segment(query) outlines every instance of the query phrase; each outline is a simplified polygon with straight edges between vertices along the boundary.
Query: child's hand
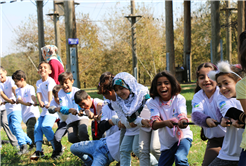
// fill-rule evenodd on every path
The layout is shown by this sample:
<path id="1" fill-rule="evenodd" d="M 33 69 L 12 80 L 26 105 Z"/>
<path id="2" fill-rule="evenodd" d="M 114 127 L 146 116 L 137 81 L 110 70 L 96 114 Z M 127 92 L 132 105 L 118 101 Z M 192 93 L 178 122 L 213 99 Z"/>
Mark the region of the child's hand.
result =
<path id="1" fill-rule="evenodd" d="M 226 122 L 230 122 L 230 120 L 226 118 L 223 117 L 221 120 L 221 124 L 219 124 L 223 127 L 231 126 L 229 125 L 231 124 L 226 124 Z"/>
<path id="2" fill-rule="evenodd" d="M 49 109 L 48 108 L 50 107 L 50 103 L 49 103 L 45 105 L 45 108 Z"/>
<path id="3" fill-rule="evenodd" d="M 77 110 L 73 108 L 71 108 L 69 109 L 69 113 L 70 113 L 74 115 L 78 114 L 77 113 Z"/>
<path id="4" fill-rule="evenodd" d="M 241 128 L 245 125 L 243 124 L 239 124 L 239 121 L 237 120 L 231 119 L 232 125 L 237 128 Z"/>
<path id="5" fill-rule="evenodd" d="M 11 98 L 9 103 L 13 104 L 17 103 L 12 99 Z"/>
<path id="6" fill-rule="evenodd" d="M 210 128 L 218 126 L 213 122 L 218 122 L 216 120 L 211 118 L 207 118 L 206 121 L 206 123 Z"/>
<path id="7" fill-rule="evenodd" d="M 31 106 L 33 104 L 28 102 L 26 104 L 27 106 Z"/>
<path id="8" fill-rule="evenodd" d="M 146 119 L 142 119 L 141 122 L 143 126 L 141 127 L 150 127 L 150 120 Z"/>
<path id="9" fill-rule="evenodd" d="M 110 118 L 108 121 L 110 125 L 114 126 L 115 125 Z"/>
<path id="10" fill-rule="evenodd" d="M 130 123 L 129 123 L 132 128 L 138 126 L 134 123 L 132 122 Z"/>
<path id="11" fill-rule="evenodd" d="M 189 125 L 184 125 L 184 123 L 188 123 L 189 122 L 185 119 L 181 119 L 178 123 L 179 128 L 183 129 L 187 127 Z"/>
<path id="12" fill-rule="evenodd" d="M 162 122 L 164 122 L 166 124 L 164 125 L 170 128 L 173 128 L 174 127 L 173 123 L 175 122 L 171 120 L 166 120 Z"/>
<path id="13" fill-rule="evenodd" d="M 83 116 L 84 115 L 83 110 L 80 110 L 78 114 L 78 116 Z"/>
<path id="14" fill-rule="evenodd" d="M 124 126 L 125 125 L 121 123 L 121 121 L 118 122 L 118 127 L 121 128 L 127 128 Z"/>
<path id="15" fill-rule="evenodd" d="M 40 101 L 40 107 L 43 108 L 44 106 L 44 102 Z"/>

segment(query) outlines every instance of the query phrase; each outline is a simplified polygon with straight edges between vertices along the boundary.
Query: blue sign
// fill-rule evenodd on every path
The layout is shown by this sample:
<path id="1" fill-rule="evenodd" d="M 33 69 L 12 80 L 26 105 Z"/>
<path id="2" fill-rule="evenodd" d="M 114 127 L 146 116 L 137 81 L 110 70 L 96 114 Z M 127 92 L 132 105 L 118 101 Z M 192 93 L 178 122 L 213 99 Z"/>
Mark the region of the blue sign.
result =
<path id="1" fill-rule="evenodd" d="M 78 38 L 68 38 L 68 44 L 71 45 L 75 45 L 79 44 L 79 42 Z"/>

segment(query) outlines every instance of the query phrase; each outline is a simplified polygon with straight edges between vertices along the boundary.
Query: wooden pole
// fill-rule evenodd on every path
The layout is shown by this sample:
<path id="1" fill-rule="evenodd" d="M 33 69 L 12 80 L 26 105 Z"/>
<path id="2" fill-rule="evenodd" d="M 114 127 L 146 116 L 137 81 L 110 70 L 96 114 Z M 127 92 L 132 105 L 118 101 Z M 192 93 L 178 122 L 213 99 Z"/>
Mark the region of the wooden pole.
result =
<path id="1" fill-rule="evenodd" d="M 185 69 L 184 74 L 185 82 L 191 82 L 192 70 L 192 66 L 191 49 L 191 13 L 190 15 L 191 9 L 191 5 L 190 1 L 184 1 L 184 67 Z"/>
<path id="2" fill-rule="evenodd" d="M 212 59 L 213 57 L 212 61 L 215 65 L 216 64 L 220 61 L 220 35 L 221 37 L 220 30 L 220 12 L 219 8 L 220 4 L 220 1 L 211 1 L 211 14 L 212 32 Z"/>
<path id="3" fill-rule="evenodd" d="M 231 54 L 232 50 L 231 35 L 231 12 L 230 10 L 226 10 L 226 22 L 227 26 L 226 31 L 226 60 L 228 60 L 230 64 L 232 63 Z M 230 8 L 230 0 L 227 0 L 226 3 L 226 7 L 229 8 Z"/>
<path id="4" fill-rule="evenodd" d="M 69 45 L 68 43 L 68 39 L 71 38 L 77 38 L 76 29 L 75 12 L 74 0 L 64 1 L 65 11 L 65 18 L 66 44 L 66 61 L 67 59 L 66 71 L 72 72 L 71 71 L 71 59 L 73 59 L 73 62 L 76 62 L 76 65 L 75 70 L 77 71 L 76 75 L 75 73 L 73 73 L 74 79 L 74 85 L 80 88 L 79 78 L 78 61 L 78 56 L 77 45 Z M 75 57 L 72 57 L 71 54 L 74 50 L 76 53 Z M 70 49 L 71 48 L 73 49 Z"/>
<path id="5" fill-rule="evenodd" d="M 53 4 L 54 6 L 54 16 L 53 14 L 54 18 L 54 23 L 55 39 L 55 45 L 57 46 L 58 50 L 58 55 L 62 56 L 61 55 L 61 49 L 60 34 L 59 21 L 58 6 L 56 3 L 56 1 L 54 0 Z"/>
<path id="6" fill-rule="evenodd" d="M 44 31 L 43 16 L 43 1 L 41 0 L 40 1 L 36 1 L 37 8 L 37 12 L 38 26 L 38 39 L 39 55 L 39 62 L 44 61 L 42 54 L 41 48 L 45 46 L 44 37 Z"/>
<path id="7" fill-rule="evenodd" d="M 170 71 L 169 72 L 175 76 L 175 63 L 174 46 L 174 40 L 173 23 L 173 16 L 172 1 L 165 1 L 165 5 L 166 23 L 166 44 L 167 62 L 167 66 L 169 66 L 170 67 L 166 69 Z"/>
<path id="8" fill-rule="evenodd" d="M 138 68 L 137 57 L 136 42 L 136 17 L 133 16 L 135 16 L 135 0 L 131 0 L 131 14 L 133 17 L 131 17 L 131 22 L 132 30 L 131 28 L 132 34 L 132 62 L 133 74 L 137 81 L 138 81 L 138 73 L 137 75 Z"/>
<path id="9" fill-rule="evenodd" d="M 238 64 L 240 61 L 239 46 L 239 41 L 240 43 L 239 37 L 241 33 L 245 30 L 245 19 L 244 15 L 245 5 L 244 1 L 240 1 L 238 0 Z"/>

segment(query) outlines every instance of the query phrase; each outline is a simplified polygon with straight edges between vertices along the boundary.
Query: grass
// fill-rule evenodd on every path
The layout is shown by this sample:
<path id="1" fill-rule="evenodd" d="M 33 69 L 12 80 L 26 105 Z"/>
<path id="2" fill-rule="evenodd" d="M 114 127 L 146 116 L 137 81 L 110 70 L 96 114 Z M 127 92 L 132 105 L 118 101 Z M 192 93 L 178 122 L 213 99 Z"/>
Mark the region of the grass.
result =
<path id="1" fill-rule="evenodd" d="M 32 166 L 36 165 L 43 166 L 74 166 L 78 166 L 83 165 L 82 161 L 77 157 L 73 155 L 70 151 L 70 147 L 72 144 L 68 142 L 67 136 L 62 137 L 62 144 L 65 148 L 65 151 L 62 157 L 58 160 L 54 160 L 50 158 L 52 151 L 52 147 L 47 145 L 42 146 L 44 153 L 46 157 L 33 162 L 29 159 L 31 155 L 35 150 L 35 149 L 25 155 L 19 157 L 14 155 L 16 151 L 10 144 L 2 145 L 1 152 L 1 166 L 22 166 L 27 165 Z M 203 156 L 205 151 L 206 145 L 206 141 L 202 141 L 200 138 L 200 127 L 193 125 L 189 126 L 193 132 L 193 139 L 192 146 L 189 152 L 188 157 L 189 162 L 191 166 L 198 166 L 202 164 Z M 181 84 L 182 89 L 181 94 L 186 98 L 187 104 L 188 116 L 190 116 L 191 110 L 191 101 L 193 97 L 195 85 L 193 84 Z M 102 98 L 102 96 L 97 94 L 97 90 L 94 88 L 85 89 L 89 94 L 93 98 Z M 132 158 L 132 166 L 138 166 L 139 162 L 137 158 Z M 7 140 L 8 139 L 3 129 L 1 131 L 1 139 Z M 88 130 L 90 137 L 91 141 L 91 130 L 88 126 Z M 109 165 L 113 166 L 118 162 L 114 162 Z M 55 132 L 56 127 L 52 128 Z M 26 132 L 25 128 L 22 129 Z"/>

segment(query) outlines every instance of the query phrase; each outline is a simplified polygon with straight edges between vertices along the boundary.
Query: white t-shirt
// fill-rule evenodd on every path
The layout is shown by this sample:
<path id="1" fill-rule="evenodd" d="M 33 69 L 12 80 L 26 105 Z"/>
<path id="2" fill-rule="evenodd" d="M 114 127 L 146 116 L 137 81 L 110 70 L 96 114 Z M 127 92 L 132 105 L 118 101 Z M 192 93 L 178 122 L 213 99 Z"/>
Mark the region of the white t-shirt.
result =
<path id="1" fill-rule="evenodd" d="M 113 117 L 111 116 L 117 115 L 115 111 L 111 109 L 110 108 L 108 104 L 107 104 L 103 106 L 102 109 L 102 114 L 101 121 L 105 120 L 107 121 Z M 115 126 L 111 126 L 111 128 L 106 131 L 106 137 L 110 136 L 111 135 L 120 129 L 118 127 L 117 125 L 113 125 Z"/>
<path id="2" fill-rule="evenodd" d="M 220 151 L 218 156 L 217 157 L 223 160 L 238 161 L 239 161 L 239 157 L 241 153 L 242 148 L 240 148 L 240 144 L 242 139 L 242 134 L 244 130 L 245 129 L 239 128 L 235 128 L 235 127 L 231 125 L 230 127 L 226 127 L 226 133 L 223 141 L 222 148 Z M 229 109 L 232 107 L 234 107 L 240 110 L 243 110 L 240 101 L 236 100 L 236 98 L 232 98 L 228 99 L 224 96 L 223 95 L 219 95 L 218 97 L 217 104 L 224 118 Z"/>
<path id="3" fill-rule="evenodd" d="M 59 112 L 54 113 L 57 114 L 58 114 L 60 121 L 61 122 L 66 122 L 66 121 L 68 117 L 68 115 L 65 115 Z M 50 104 L 50 106 L 60 107 L 60 105 L 56 103 L 54 99 L 53 99 Z"/>
<path id="4" fill-rule="evenodd" d="M 48 104 L 48 92 L 53 90 L 53 89 L 56 84 L 53 78 L 49 77 L 48 77 L 46 81 L 43 82 L 42 79 L 41 79 L 36 82 L 37 92 L 37 93 L 41 93 L 42 94 L 42 98 L 41 99 L 44 103 L 45 105 Z M 53 116 L 57 117 L 57 114 L 50 114 L 47 109 L 48 108 L 43 107 L 45 108 L 42 108 L 42 112 L 40 116 L 50 115 Z M 53 96 L 52 97 L 53 99 Z"/>
<path id="5" fill-rule="evenodd" d="M 178 94 L 177 96 L 174 96 L 172 102 L 171 101 L 170 105 L 164 105 L 160 104 L 160 100 L 159 97 L 155 97 L 153 100 L 152 98 L 147 101 L 147 103 L 146 103 L 151 113 L 151 117 L 157 116 L 162 118 L 163 120 L 167 120 L 173 118 L 177 118 L 178 115 L 182 113 L 183 113 L 187 114 L 186 105 L 186 101 L 184 97 L 182 95 Z M 177 139 L 176 135 L 173 135 L 173 130 L 166 126 L 167 127 L 159 128 L 159 138 L 161 145 L 161 151 L 169 149 L 177 142 L 178 142 L 178 137 Z M 181 129 L 183 133 L 183 138 L 188 138 L 193 139 L 193 134 L 188 125 L 187 128 L 183 129 Z"/>
<path id="6" fill-rule="evenodd" d="M 106 143 L 111 156 L 112 156 L 113 159 L 117 161 L 120 161 L 120 148 L 119 144 L 120 138 L 120 130 L 118 130 L 118 131 L 114 133 L 108 137 L 106 139 Z"/>
<path id="7" fill-rule="evenodd" d="M 4 104 L 0 105 L 0 111 L 1 111 L 6 109 Z M 1 97 L 1 96 L 0 94 L 0 100 L 2 103 L 6 101 Z M 0 87 L 3 85 L 1 84 L 0 84 Z M 1 88 L 0 88 L 0 89 L 1 89 Z"/>
<path id="8" fill-rule="evenodd" d="M 127 119 L 123 113 L 121 108 L 118 105 L 116 101 L 111 101 L 113 109 L 115 110 L 117 114 L 119 119 L 120 119 L 121 123 L 125 125 L 126 129 L 125 135 L 132 136 L 139 134 L 140 128 L 140 126 L 139 125 L 135 127 L 132 128 L 127 120 Z M 136 118 L 135 122 L 137 120 Z"/>
<path id="9" fill-rule="evenodd" d="M 91 99 L 93 102 L 96 110 L 97 108 L 98 103 L 100 103 L 104 104 L 104 101 L 100 99 L 96 98 L 93 99 L 92 97 Z M 91 106 L 90 110 L 93 114 L 94 112 L 94 108 L 92 107 Z"/>
<path id="10" fill-rule="evenodd" d="M 16 93 L 17 99 L 21 98 L 22 101 L 28 103 L 26 102 L 33 103 L 34 103 L 31 97 L 32 95 L 35 96 L 35 91 L 34 87 L 28 84 L 27 83 L 25 87 L 16 89 Z M 21 104 L 22 112 L 22 119 L 25 124 L 27 122 L 29 118 L 36 117 L 38 118 L 40 115 L 39 108 L 36 106 L 30 105 L 32 106 L 26 106 Z"/>
<path id="11" fill-rule="evenodd" d="M 72 108 L 77 109 L 78 114 L 79 113 L 79 109 L 77 104 L 75 103 L 74 96 L 75 93 L 81 89 L 75 88 L 77 87 L 72 87 L 72 91 L 69 93 L 64 92 L 64 91 L 62 88 L 58 93 L 58 95 L 61 108 L 63 106 L 67 106 L 68 108 Z M 74 115 L 72 114 L 70 112 L 66 121 L 67 125 L 75 121 L 77 121 L 81 119 L 88 119 L 88 117 L 86 116 L 82 116 Z"/>
<path id="12" fill-rule="evenodd" d="M 6 80 L 4 83 L 0 83 L 3 85 L 1 86 L 0 87 L 1 88 L 0 91 L 3 91 L 6 96 L 10 99 L 14 99 L 12 100 L 16 101 L 16 97 L 15 97 L 13 92 L 12 91 L 12 87 L 16 87 L 16 86 L 13 80 L 9 75 L 8 77 L 7 75 Z M 14 104 L 6 103 L 5 106 L 7 113 L 7 115 L 14 111 L 21 111 L 21 105 L 19 104 Z"/>
<path id="13" fill-rule="evenodd" d="M 213 99 L 210 103 L 208 98 L 202 89 L 196 93 L 193 97 L 192 102 L 192 113 L 197 111 L 209 116 L 213 119 L 217 120 L 219 123 L 220 119 L 217 117 L 216 112 L 219 108 L 217 106 L 217 99 L 219 95 L 219 89 L 220 88 L 216 87 L 216 90 L 211 98 L 213 97 Z M 217 125 L 219 126 L 211 128 L 207 127 L 203 127 L 205 136 L 210 139 L 213 138 L 217 138 L 224 137 L 226 131 L 225 127 L 220 126 L 222 125 Z"/>

